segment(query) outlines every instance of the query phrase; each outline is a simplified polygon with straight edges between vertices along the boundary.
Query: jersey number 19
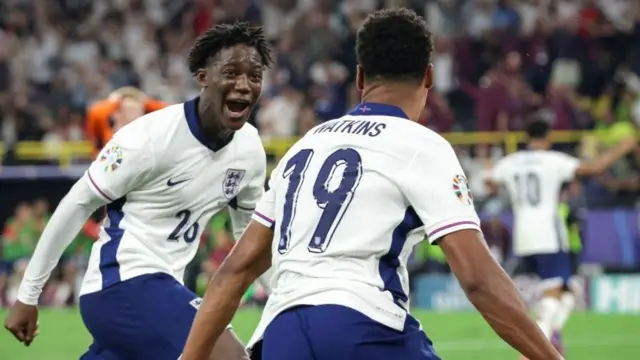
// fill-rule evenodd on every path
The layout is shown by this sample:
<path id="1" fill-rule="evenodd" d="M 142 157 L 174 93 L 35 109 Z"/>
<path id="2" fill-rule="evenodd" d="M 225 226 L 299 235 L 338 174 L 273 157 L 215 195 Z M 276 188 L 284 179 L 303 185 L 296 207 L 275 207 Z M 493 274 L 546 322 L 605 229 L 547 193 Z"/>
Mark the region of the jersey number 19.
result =
<path id="1" fill-rule="evenodd" d="M 323 210 L 316 227 L 307 247 L 310 252 L 321 253 L 325 251 L 329 245 L 332 237 L 350 203 L 359 184 L 362 174 L 362 160 L 360 154 L 352 148 L 343 148 L 334 152 L 326 158 L 315 178 L 313 189 L 313 195 L 316 205 Z M 279 253 L 284 254 L 290 246 L 291 236 L 291 228 L 296 216 L 297 206 L 300 190 L 307 174 L 307 170 L 312 160 L 314 153 L 312 149 L 303 149 L 288 160 L 282 176 L 289 180 L 280 227 L 280 237 L 278 247 Z M 331 186 L 336 172 L 342 167 L 342 176 L 337 186 Z"/>

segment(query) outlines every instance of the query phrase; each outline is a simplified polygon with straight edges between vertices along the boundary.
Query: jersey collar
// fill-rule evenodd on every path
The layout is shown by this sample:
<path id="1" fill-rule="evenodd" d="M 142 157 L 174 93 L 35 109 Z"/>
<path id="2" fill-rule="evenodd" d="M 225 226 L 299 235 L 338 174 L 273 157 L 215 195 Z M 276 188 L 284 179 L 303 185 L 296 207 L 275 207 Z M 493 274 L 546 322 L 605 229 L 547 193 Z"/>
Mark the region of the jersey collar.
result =
<path id="1" fill-rule="evenodd" d="M 350 111 L 349 111 L 348 115 L 357 116 L 388 116 L 409 119 L 402 109 L 396 106 L 387 104 L 369 102 L 365 102 L 360 104 Z"/>
<path id="2" fill-rule="evenodd" d="M 223 143 L 218 143 L 212 142 L 207 140 L 200 126 L 200 122 L 198 112 L 197 110 L 200 97 L 196 97 L 191 100 L 184 103 L 184 111 L 186 120 L 189 128 L 194 137 L 201 143 L 205 146 L 211 150 L 215 152 L 220 150 L 230 143 L 233 138 L 233 136 Z"/>

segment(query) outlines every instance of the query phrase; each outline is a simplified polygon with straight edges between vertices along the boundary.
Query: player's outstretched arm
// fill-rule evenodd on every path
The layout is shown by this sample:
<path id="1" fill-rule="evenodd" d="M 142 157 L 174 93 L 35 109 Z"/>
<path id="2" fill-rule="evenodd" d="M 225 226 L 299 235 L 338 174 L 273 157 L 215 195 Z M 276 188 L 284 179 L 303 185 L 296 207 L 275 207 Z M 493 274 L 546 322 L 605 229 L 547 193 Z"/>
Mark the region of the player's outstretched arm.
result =
<path id="1" fill-rule="evenodd" d="M 592 161 L 582 162 L 576 167 L 573 175 L 577 177 L 581 177 L 601 175 L 620 159 L 636 148 L 637 140 L 633 137 L 629 137 L 624 139 L 616 146 L 608 150 Z"/>
<path id="2" fill-rule="evenodd" d="M 212 278 L 208 286 L 202 303 L 194 320 L 181 360 L 199 360 L 208 359 L 216 342 L 226 327 L 231 321 L 240 303 L 242 296 L 251 284 L 271 266 L 271 247 L 273 236 L 273 230 L 255 221 L 251 221 L 232 251 Z"/>
<path id="3" fill-rule="evenodd" d="M 5 327 L 20 341 L 28 345 L 32 342 L 37 331 L 37 305 L 41 292 L 51 273 L 58 263 L 64 250 L 81 230 L 89 216 L 98 208 L 106 202 L 89 189 L 86 179 L 81 178 L 61 201 L 46 226 L 28 265 L 20 285 L 16 303 L 12 307 L 5 322 Z"/>
<path id="4" fill-rule="evenodd" d="M 499 336 L 530 360 L 544 360 L 563 359 L 546 338 L 537 325 L 529 315 L 525 304 L 521 298 L 515 285 L 492 256 L 480 232 L 476 230 L 467 229 L 448 234 L 438 241 L 452 270 L 469 299 Z"/>
<path id="5" fill-rule="evenodd" d="M 27 345 L 31 342 L 36 332 L 37 316 L 37 305 L 41 292 L 51 273 L 57 264 L 64 250 L 80 231 L 89 216 L 99 207 L 121 198 L 146 180 L 155 163 L 155 158 L 149 150 L 148 141 L 140 130 L 134 127 L 119 132 L 105 147 L 97 158 L 91 165 L 83 177 L 79 179 L 60 203 L 46 226 L 29 263 L 19 289 L 17 302 L 12 308 L 5 322 L 5 327 Z"/>

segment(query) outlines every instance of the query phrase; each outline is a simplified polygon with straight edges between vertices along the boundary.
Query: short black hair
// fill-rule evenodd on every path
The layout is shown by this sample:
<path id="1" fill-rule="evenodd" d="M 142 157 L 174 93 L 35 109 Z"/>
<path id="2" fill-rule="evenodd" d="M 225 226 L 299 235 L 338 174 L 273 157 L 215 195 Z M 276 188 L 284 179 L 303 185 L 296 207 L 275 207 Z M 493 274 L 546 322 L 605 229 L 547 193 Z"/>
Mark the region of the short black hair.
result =
<path id="1" fill-rule="evenodd" d="M 543 139 L 547 137 L 550 131 L 550 126 L 548 122 L 543 120 L 535 120 L 528 124 L 526 131 L 530 139 Z"/>
<path id="2" fill-rule="evenodd" d="M 378 78 L 382 80 L 419 82 L 423 80 L 426 71 L 431 61 L 431 55 L 433 51 L 433 38 L 423 18 L 417 15 L 414 11 L 404 8 L 385 9 L 374 12 L 367 17 L 357 32 L 356 50 L 358 61 L 367 79 L 373 79 Z"/>
<path id="3" fill-rule="evenodd" d="M 263 66 L 268 67 L 273 63 L 272 55 L 272 51 L 265 37 L 262 27 L 253 26 L 246 22 L 236 22 L 232 24 L 220 24 L 213 26 L 196 39 L 195 43 L 189 52 L 188 59 L 189 70 L 195 75 L 198 70 L 207 67 L 212 59 L 223 49 L 242 44 L 255 48 L 260 55 Z"/>

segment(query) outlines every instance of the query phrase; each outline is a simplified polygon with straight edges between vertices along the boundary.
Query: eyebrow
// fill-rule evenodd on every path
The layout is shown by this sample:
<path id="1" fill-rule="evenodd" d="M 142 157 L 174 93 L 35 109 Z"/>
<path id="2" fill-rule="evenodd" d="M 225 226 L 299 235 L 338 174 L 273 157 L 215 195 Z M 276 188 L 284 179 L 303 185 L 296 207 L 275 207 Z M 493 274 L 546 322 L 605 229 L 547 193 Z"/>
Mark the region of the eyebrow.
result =
<path id="1" fill-rule="evenodd" d="M 232 61 L 222 64 L 220 64 L 222 68 L 223 67 L 235 66 L 239 66 L 243 65 L 243 62 L 239 61 Z M 251 65 L 250 63 L 250 67 L 253 69 L 262 69 L 265 67 L 264 66 L 261 62 L 257 63 L 254 63 L 253 60 Z"/>

